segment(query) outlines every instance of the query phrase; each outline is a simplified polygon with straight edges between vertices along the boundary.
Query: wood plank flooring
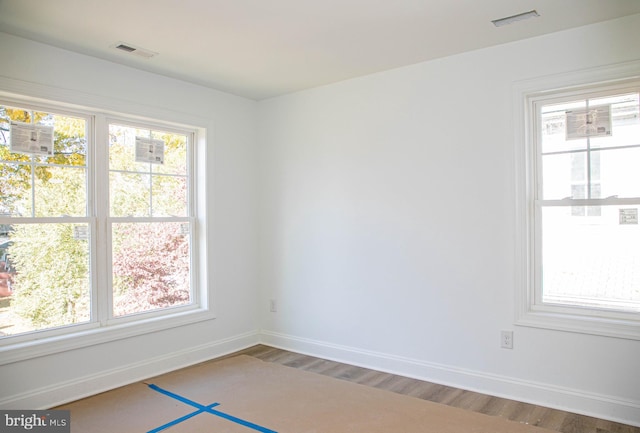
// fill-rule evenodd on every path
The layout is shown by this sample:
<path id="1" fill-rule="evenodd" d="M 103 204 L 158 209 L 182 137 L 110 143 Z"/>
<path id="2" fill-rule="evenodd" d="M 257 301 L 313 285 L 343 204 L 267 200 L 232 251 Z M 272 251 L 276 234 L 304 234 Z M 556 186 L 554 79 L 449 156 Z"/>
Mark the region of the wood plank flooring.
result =
<path id="1" fill-rule="evenodd" d="M 496 397 L 377 371 L 300 354 L 263 345 L 259 345 L 234 354 L 235 355 L 244 354 L 266 361 L 321 374 L 332 377 L 423 399 L 514 421 L 529 424 L 564 433 L 640 433 L 640 427 L 635 427 L 595 418 Z"/>

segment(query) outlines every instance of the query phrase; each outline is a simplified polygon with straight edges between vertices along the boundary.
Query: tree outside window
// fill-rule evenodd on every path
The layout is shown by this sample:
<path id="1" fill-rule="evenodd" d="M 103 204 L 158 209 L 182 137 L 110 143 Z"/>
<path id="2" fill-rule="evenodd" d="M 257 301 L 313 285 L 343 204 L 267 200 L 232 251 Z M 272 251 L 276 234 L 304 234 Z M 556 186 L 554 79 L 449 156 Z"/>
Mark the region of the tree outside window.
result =
<path id="1" fill-rule="evenodd" d="M 0 254 L 0 337 L 89 323 L 105 323 L 114 318 L 187 305 L 193 302 L 191 283 L 191 240 L 192 224 L 189 197 L 188 151 L 191 139 L 188 133 L 160 131 L 118 124 L 109 126 L 108 139 L 96 141 L 108 144 L 108 161 L 91 162 L 95 144 L 88 131 L 93 131 L 91 116 L 50 112 L 46 110 L 0 105 Z M 53 129 L 53 153 L 44 155 L 18 152 L 11 148 L 12 121 L 25 125 L 43 125 Z M 136 137 L 154 138 L 164 148 L 162 164 L 136 160 Z M 99 300 L 110 299 L 106 317 L 98 317 L 106 309 L 95 306 Z M 96 194 L 108 178 L 108 194 Z M 110 275 L 96 275 L 92 269 L 110 269 Z M 105 238 L 98 227 L 110 227 Z M 104 260 L 105 266 L 95 266 L 99 260 Z M 104 295 L 99 290 L 107 290 L 111 295 Z"/>

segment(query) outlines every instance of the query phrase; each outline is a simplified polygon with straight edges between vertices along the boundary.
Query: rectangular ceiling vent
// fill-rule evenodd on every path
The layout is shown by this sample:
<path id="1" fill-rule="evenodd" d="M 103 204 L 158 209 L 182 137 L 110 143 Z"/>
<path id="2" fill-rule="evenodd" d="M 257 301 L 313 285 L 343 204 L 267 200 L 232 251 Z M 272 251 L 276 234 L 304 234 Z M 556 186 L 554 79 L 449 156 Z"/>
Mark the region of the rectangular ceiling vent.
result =
<path id="1" fill-rule="evenodd" d="M 536 10 L 532 10 L 530 11 L 496 20 L 492 20 L 492 23 L 497 27 L 499 27 L 511 24 L 515 22 L 524 20 L 540 16 Z"/>
<path id="2" fill-rule="evenodd" d="M 120 42 L 118 42 L 111 47 L 133 55 L 147 59 L 151 58 L 159 54 L 150 50 L 135 46 L 131 44 Z"/>

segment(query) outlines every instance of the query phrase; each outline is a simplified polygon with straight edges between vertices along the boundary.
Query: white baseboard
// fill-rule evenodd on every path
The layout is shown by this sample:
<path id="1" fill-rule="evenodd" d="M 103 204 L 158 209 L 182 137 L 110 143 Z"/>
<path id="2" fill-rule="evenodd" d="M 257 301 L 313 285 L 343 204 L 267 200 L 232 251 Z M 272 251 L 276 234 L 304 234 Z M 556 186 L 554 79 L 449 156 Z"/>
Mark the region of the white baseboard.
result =
<path id="1" fill-rule="evenodd" d="M 122 366 L 93 375 L 77 378 L 73 380 L 29 391 L 23 394 L 6 397 L 0 401 L 0 406 L 4 409 L 47 409 L 152 377 L 222 356 L 259 344 L 260 340 L 259 333 L 255 331 L 225 339 L 215 341 L 185 350 L 166 354 L 137 363 Z"/>
<path id="2" fill-rule="evenodd" d="M 548 384 L 522 380 L 515 378 L 458 368 L 382 353 L 375 352 L 267 331 L 262 331 L 260 335 L 262 344 L 299 353 L 417 379 L 523 402 L 636 426 L 640 426 L 640 401 L 626 400 L 611 396 L 580 391 Z"/>
<path id="3" fill-rule="evenodd" d="M 254 331 L 181 351 L 116 368 L 93 375 L 83 377 L 0 399 L 0 406 L 4 409 L 46 409 L 165 373 L 232 353 L 260 343 L 274 347 L 349 364 L 505 398 L 623 423 L 640 427 L 640 401 L 626 400 L 611 396 L 580 391 L 548 384 L 525 381 L 520 379 L 459 368 L 403 357 L 267 331 Z"/>

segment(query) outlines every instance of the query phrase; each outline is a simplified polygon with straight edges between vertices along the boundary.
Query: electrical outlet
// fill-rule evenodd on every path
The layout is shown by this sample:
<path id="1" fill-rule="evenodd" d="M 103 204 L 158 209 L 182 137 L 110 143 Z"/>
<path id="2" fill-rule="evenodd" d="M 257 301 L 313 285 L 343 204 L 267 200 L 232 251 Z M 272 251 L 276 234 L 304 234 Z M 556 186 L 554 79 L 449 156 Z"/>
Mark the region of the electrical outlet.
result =
<path id="1" fill-rule="evenodd" d="M 277 303 L 275 299 L 271 299 L 270 302 L 270 312 L 277 312 Z"/>
<path id="2" fill-rule="evenodd" d="M 501 331 L 501 347 L 507 349 L 513 349 L 513 331 Z"/>

